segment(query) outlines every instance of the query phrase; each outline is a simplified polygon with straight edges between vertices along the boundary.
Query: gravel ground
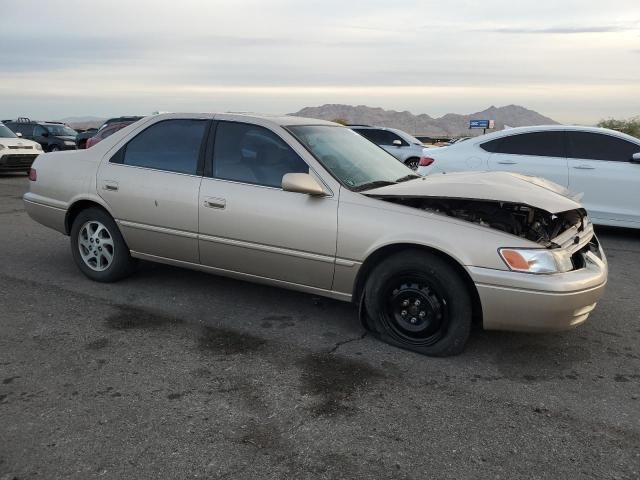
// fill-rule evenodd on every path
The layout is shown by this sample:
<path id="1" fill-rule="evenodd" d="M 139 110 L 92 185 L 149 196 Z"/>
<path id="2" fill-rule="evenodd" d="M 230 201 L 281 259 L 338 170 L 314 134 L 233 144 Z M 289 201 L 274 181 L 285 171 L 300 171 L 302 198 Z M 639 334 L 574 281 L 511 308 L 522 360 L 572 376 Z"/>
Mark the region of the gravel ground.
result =
<path id="1" fill-rule="evenodd" d="M 351 305 L 302 294 L 144 262 L 135 276 L 114 285 L 97 284 L 84 279 L 72 262 L 67 238 L 28 219 L 20 198 L 28 186 L 24 175 L 0 175 L 0 479 L 174 478 L 243 479 L 374 479 L 581 478 L 640 479 L 640 232 L 617 229 L 599 230 L 612 269 L 607 293 L 587 324 L 571 332 L 544 336 L 475 331 L 464 355 L 443 359 L 423 357 L 382 344 L 364 333 Z"/>

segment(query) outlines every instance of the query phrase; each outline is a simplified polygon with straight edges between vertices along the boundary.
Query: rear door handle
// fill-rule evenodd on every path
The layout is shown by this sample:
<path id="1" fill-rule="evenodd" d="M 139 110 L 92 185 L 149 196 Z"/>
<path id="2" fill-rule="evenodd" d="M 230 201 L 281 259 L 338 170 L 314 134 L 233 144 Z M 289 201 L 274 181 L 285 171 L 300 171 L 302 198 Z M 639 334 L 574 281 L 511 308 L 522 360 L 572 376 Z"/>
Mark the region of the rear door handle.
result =
<path id="1" fill-rule="evenodd" d="M 112 191 L 118 191 L 119 187 L 118 182 L 112 181 L 105 181 L 103 184 L 103 190 Z"/>
<path id="2" fill-rule="evenodd" d="M 226 206 L 226 200 L 221 198 L 210 197 L 206 197 L 204 200 L 204 206 L 210 208 L 224 209 Z"/>
<path id="3" fill-rule="evenodd" d="M 576 169 L 587 170 L 591 170 L 595 169 L 595 167 L 588 165 L 577 165 L 572 168 Z"/>
<path id="4" fill-rule="evenodd" d="M 513 165 L 518 163 L 519 162 L 509 161 L 499 161 L 496 163 L 504 165 Z"/>

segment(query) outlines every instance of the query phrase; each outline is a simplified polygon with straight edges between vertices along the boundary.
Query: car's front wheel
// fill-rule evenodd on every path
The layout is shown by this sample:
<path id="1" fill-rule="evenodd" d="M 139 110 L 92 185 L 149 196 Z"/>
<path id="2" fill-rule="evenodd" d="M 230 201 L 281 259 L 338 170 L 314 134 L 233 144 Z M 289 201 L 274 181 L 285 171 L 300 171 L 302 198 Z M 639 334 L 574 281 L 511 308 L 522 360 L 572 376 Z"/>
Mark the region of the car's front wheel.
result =
<path id="1" fill-rule="evenodd" d="M 89 208 L 80 212 L 74 220 L 70 231 L 72 255 L 77 266 L 88 278 L 100 282 L 113 282 L 129 276 L 134 271 L 135 261 L 131 256 L 128 248 L 116 224 L 109 214 L 98 208 Z"/>
<path id="2" fill-rule="evenodd" d="M 437 255 L 419 250 L 409 250 L 390 256 L 377 265 L 370 275 L 365 287 L 365 303 L 369 320 L 369 326 L 375 335 L 385 342 L 420 353 L 433 356 L 447 356 L 462 353 L 470 333 L 472 321 L 472 301 L 470 293 L 460 273 L 445 260 Z"/>
<path id="3" fill-rule="evenodd" d="M 418 169 L 419 163 L 419 159 L 414 157 L 412 158 L 410 158 L 405 161 L 405 165 L 415 171 L 416 170 Z"/>
<path id="4" fill-rule="evenodd" d="M 50 152 L 55 152 L 60 151 L 60 147 L 57 145 L 52 145 L 50 148 Z"/>

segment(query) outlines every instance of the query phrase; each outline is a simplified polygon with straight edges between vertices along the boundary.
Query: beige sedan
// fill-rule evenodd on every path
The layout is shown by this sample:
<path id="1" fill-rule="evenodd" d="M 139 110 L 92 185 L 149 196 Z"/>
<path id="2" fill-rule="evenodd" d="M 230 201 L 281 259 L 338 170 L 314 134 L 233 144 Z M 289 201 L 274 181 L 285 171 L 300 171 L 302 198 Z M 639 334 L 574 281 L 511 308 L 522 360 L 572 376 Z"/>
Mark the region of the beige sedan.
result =
<path id="1" fill-rule="evenodd" d="M 607 263 L 584 209 L 572 194 L 544 180 L 507 173 L 463 173 L 421 178 L 377 146 L 347 128 L 333 123 L 300 118 L 218 114 L 162 114 L 141 119 L 88 150 L 40 154 L 30 174 L 30 192 L 23 197 L 31 218 L 70 237 L 72 253 L 79 269 L 92 280 L 111 283 L 133 273 L 136 259 L 144 259 L 297 290 L 357 303 L 364 324 L 383 341 L 428 355 L 450 355 L 462 352 L 474 321 L 489 329 L 524 331 L 553 331 L 571 328 L 585 321 L 603 292 L 607 279 Z"/>

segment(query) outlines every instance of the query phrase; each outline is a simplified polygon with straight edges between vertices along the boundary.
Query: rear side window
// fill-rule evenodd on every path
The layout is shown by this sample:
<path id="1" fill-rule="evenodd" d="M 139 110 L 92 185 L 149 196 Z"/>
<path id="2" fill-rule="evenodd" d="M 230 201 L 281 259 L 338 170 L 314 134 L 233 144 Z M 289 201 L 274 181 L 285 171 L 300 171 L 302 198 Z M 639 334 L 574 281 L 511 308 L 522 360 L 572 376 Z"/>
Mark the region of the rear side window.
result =
<path id="1" fill-rule="evenodd" d="M 14 132 L 20 133 L 24 136 L 32 136 L 33 134 L 34 126 L 33 124 L 7 123 L 6 125 L 10 127 Z"/>
<path id="2" fill-rule="evenodd" d="M 219 122 L 216 128 L 213 162 L 213 176 L 216 178 L 266 186 L 281 188 L 283 176 L 288 173 L 309 173 L 309 169 L 306 163 L 277 135 L 266 128 L 249 124 L 233 122 Z"/>
<path id="3" fill-rule="evenodd" d="M 494 153 L 520 155 L 559 157 L 565 157 L 564 136 L 564 131 L 552 131 L 550 132 L 536 132 L 512 135 L 483 144 L 481 148 Z"/>
<path id="4" fill-rule="evenodd" d="M 196 174 L 198 170 L 199 155 L 205 130 L 208 124 L 207 120 L 174 119 L 159 122 L 144 130 L 130 141 L 129 141 L 124 150 L 122 157 L 117 160 L 124 164 L 128 165 L 188 174 Z"/>
<path id="5" fill-rule="evenodd" d="M 378 145 L 382 145 L 389 146 L 393 145 L 393 140 L 401 140 L 404 146 L 406 143 L 400 137 L 393 133 L 385 130 L 371 129 L 356 129 L 355 131 L 369 140 Z"/>
<path id="6" fill-rule="evenodd" d="M 632 159 L 633 154 L 640 153 L 640 146 L 628 141 L 604 134 L 585 132 L 575 132 L 571 131 L 567 132 L 568 138 L 568 156 L 571 158 L 628 162 Z"/>

